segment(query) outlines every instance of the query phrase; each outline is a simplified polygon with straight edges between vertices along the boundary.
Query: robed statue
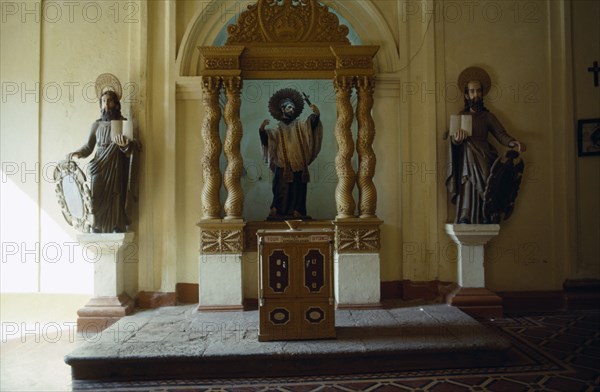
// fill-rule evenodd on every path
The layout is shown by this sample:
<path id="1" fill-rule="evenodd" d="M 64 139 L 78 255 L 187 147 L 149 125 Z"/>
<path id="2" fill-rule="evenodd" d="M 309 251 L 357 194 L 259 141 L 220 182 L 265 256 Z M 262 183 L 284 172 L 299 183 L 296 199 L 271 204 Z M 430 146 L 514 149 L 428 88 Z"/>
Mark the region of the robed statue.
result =
<path id="1" fill-rule="evenodd" d="M 306 95 L 302 96 L 297 90 L 286 88 L 275 92 L 268 102 L 269 114 L 279 122 L 273 127 L 267 127 L 270 123 L 269 119 L 264 120 L 260 126 L 259 132 L 263 156 L 273 173 L 272 191 L 273 195 L 268 220 L 309 219 L 306 209 L 307 184 L 310 180 L 309 165 L 315 160 L 321 149 L 323 130 L 318 107 L 310 102 Z M 298 119 L 303 110 L 305 99 L 312 112 L 305 120 Z"/>
<path id="2" fill-rule="evenodd" d="M 486 71 L 478 67 L 469 67 L 459 75 L 459 85 L 464 93 L 464 109 L 457 115 L 451 117 L 450 126 L 449 159 L 446 185 L 452 202 L 456 204 L 456 216 L 454 222 L 460 224 L 487 224 L 498 223 L 502 218 L 506 219 L 511 214 L 521 179 L 524 166 L 523 162 L 518 160 L 520 152 L 525 151 L 525 145 L 517 140 L 508 133 L 497 118 L 484 106 L 484 98 L 491 88 L 491 79 Z M 500 158 L 496 149 L 487 138 L 491 134 L 501 144 L 513 149 Z"/>
<path id="3" fill-rule="evenodd" d="M 77 150 L 68 154 L 66 159 L 70 162 L 75 158 L 85 158 L 96 152 L 87 167 L 87 171 L 91 194 L 91 210 L 92 220 L 90 226 L 91 231 L 95 233 L 115 233 L 125 232 L 130 221 L 127 211 L 128 198 L 132 196 L 129 192 L 131 188 L 131 158 L 133 153 L 139 149 L 139 144 L 133 137 L 132 132 L 123 132 L 123 122 L 128 120 L 122 116 L 120 100 L 122 93 L 121 85 L 117 78 L 110 74 L 101 74 L 96 81 L 96 89 L 99 102 L 101 117 L 92 123 L 86 142 Z"/>

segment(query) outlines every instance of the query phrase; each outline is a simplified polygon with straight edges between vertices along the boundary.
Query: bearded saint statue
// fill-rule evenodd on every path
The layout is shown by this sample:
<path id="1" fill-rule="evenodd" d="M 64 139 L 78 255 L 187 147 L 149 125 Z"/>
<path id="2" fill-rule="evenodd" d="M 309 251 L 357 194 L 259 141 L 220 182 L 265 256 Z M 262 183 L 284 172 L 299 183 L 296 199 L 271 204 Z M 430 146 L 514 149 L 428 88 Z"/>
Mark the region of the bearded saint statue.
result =
<path id="1" fill-rule="evenodd" d="M 487 140 L 490 133 L 501 144 L 508 147 L 517 149 L 521 152 L 525 150 L 525 145 L 513 138 L 505 129 L 497 118 L 484 105 L 483 99 L 490 89 L 491 85 L 491 79 L 486 71 L 478 67 L 469 67 L 462 72 L 459 77 L 459 86 L 464 92 L 464 99 L 465 105 L 461 115 L 471 116 L 472 134 L 468 135 L 464 130 L 460 130 L 450 137 L 450 144 L 448 171 L 446 185 L 452 202 L 456 204 L 456 212 L 455 223 L 464 224 L 487 224 L 492 223 L 484 215 L 484 194 L 492 165 L 498 157 L 498 153 L 494 146 Z"/>
<path id="2" fill-rule="evenodd" d="M 75 158 L 86 158 L 95 151 L 95 155 L 89 163 L 87 169 L 90 182 L 93 220 L 92 232 L 99 233 L 125 232 L 129 221 L 126 209 L 127 193 L 130 173 L 129 169 L 130 163 L 129 157 L 137 146 L 137 142 L 110 128 L 117 127 L 120 121 L 127 120 L 122 116 L 120 100 L 122 92 L 120 82 L 112 74 L 101 74 L 96 81 L 96 87 L 99 99 L 101 117 L 92 124 L 86 143 L 79 149 L 67 155 L 69 161 Z"/>

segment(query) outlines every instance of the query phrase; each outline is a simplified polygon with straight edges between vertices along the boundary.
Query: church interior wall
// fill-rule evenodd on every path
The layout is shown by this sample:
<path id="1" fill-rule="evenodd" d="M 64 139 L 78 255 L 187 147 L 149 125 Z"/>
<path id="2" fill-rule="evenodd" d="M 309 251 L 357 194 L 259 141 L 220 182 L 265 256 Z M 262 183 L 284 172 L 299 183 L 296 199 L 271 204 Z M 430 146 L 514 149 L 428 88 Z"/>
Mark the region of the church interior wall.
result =
<path id="1" fill-rule="evenodd" d="M 551 38 L 570 35 L 570 2 L 528 1 L 482 1 L 474 8 L 452 1 L 322 1 L 356 24 L 362 43 L 383 45 L 377 60 L 378 71 L 373 114 L 376 126 L 374 148 L 378 161 L 374 180 L 378 190 L 377 216 L 385 222 L 381 228 L 381 281 L 456 281 L 456 252 L 442 226 L 454 216 L 444 188 L 446 145 L 442 137 L 449 115 L 462 109 L 462 98 L 455 86 L 457 75 L 468 65 L 482 66 L 490 73 L 495 86 L 486 103 L 511 134 L 528 145 L 524 158 L 527 166 L 513 217 L 503 223 L 500 236 L 487 246 L 486 280 L 491 291 L 559 290 L 564 280 L 571 277 L 598 278 L 600 274 L 589 258 L 576 264 L 577 245 L 587 247 L 594 235 L 565 212 L 575 207 L 576 197 L 572 190 L 576 156 L 574 149 L 574 126 L 567 107 L 559 114 L 554 110 L 559 103 L 572 103 L 568 88 L 550 88 L 557 72 L 569 72 L 570 41 L 563 46 Z M 192 60 L 185 62 L 186 45 L 190 46 L 192 31 L 204 31 L 226 17 L 222 8 L 207 10 L 216 1 L 112 2 L 82 1 L 71 22 L 64 4 L 62 17 L 54 21 L 29 15 L 4 15 L 8 21 L 2 23 L 2 177 L 2 291 L 91 293 L 92 264 L 77 252 L 69 255 L 69 244 L 76 242 L 74 230 L 63 221 L 47 168 L 84 143 L 91 122 L 98 117 L 98 104 L 90 85 L 101 72 L 112 72 L 130 89 L 129 102 L 124 102 L 124 114 L 136 118 L 143 145 L 139 211 L 135 226 L 138 254 L 127 267 L 126 288 L 131 297 L 142 291 L 174 291 L 176 283 L 198 283 L 198 221 L 201 215 L 202 170 L 200 160 L 203 149 L 200 131 L 203 115 L 201 85 Z M 249 298 L 256 298 L 256 252 L 244 254 L 244 293 Z M 598 166 L 591 159 L 578 166 L 580 176 L 598 176 Z M 580 187 L 580 203 L 592 204 L 597 188 Z M 39 163 L 39 181 L 22 173 Z M 92 7 L 100 7 L 103 16 L 91 24 Z M 369 30 L 370 20 L 362 15 L 377 17 L 378 28 Z M 577 116 L 592 116 L 597 107 L 578 111 Z M 26 7 L 43 9 L 44 3 L 32 0 Z M 21 53 L 19 61 L 10 60 L 6 53 Z M 180 76 L 187 64 L 192 64 L 189 76 Z M 253 129 L 244 129 L 245 137 L 257 137 Z M 564 237 L 564 232 L 578 232 L 581 237 Z M 220 3 L 244 5 L 249 2 L 229 1 Z M 30 207 L 12 210 L 17 202 Z M 38 94 L 28 93 L 39 82 Z M 12 87 L 19 89 L 14 95 L 6 92 Z M 53 257 L 58 248 L 62 257 Z M 120 9 L 118 17 L 111 5 Z M 193 29 L 198 18 L 205 18 Z"/>
<path id="2" fill-rule="evenodd" d="M 552 229 L 558 224 L 548 212 L 553 210 L 553 203 L 561 203 L 565 200 L 548 198 L 544 195 L 553 194 L 556 168 L 550 152 L 555 141 L 551 134 L 561 131 L 552 124 L 548 114 L 551 110 L 553 96 L 547 85 L 550 79 L 549 54 L 554 49 L 548 37 L 548 29 L 552 27 L 547 3 L 540 1 L 521 5 L 511 2 L 495 2 L 483 3 L 473 10 L 472 16 L 464 14 L 456 24 L 452 22 L 453 9 L 448 7 L 443 11 L 445 15 L 443 37 L 445 47 L 444 70 L 446 83 L 456 83 L 456 79 L 461 70 L 472 64 L 481 66 L 489 71 L 494 87 L 486 98 L 486 105 L 497 117 L 511 135 L 526 144 L 530 148 L 523 156 L 527 165 L 513 216 L 502 224 L 501 234 L 487 246 L 488 256 L 486 262 L 487 283 L 492 290 L 546 290 L 559 287 L 564 277 L 563 264 L 568 261 L 560 241 L 552 241 L 556 236 Z M 444 101 L 446 116 L 462 110 L 463 100 L 459 99 L 455 102 Z M 444 163 L 445 159 L 440 153 L 440 161 Z M 439 152 L 445 153 L 440 143 Z M 545 279 L 539 280 L 539 275 L 544 275 Z"/>
<path id="3" fill-rule="evenodd" d="M 600 159 L 596 157 L 582 157 L 577 159 L 576 171 L 577 181 L 577 208 L 578 222 L 577 229 L 578 239 L 576 263 L 573 268 L 573 276 L 579 278 L 600 275 L 600 240 L 600 219 Z M 573 47 L 573 68 L 579 70 L 585 70 L 595 61 L 600 51 L 600 45 L 586 37 L 600 37 L 600 24 L 593 22 L 600 17 L 600 4 L 593 2 L 574 2 L 572 10 L 572 33 L 571 40 Z M 573 77 L 574 93 L 574 119 L 581 119 L 600 118 L 600 88 L 594 86 L 592 82 L 593 78 L 590 73 L 582 72 L 575 72 Z"/>

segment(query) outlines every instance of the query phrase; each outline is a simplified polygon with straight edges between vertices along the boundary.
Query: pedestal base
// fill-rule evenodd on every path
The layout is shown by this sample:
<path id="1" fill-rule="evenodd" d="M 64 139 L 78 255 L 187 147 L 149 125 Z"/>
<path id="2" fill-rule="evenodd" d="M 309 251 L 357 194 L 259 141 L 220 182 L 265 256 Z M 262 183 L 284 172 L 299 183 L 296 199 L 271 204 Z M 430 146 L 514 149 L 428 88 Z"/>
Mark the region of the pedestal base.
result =
<path id="1" fill-rule="evenodd" d="M 481 288 L 485 287 L 484 260 L 484 245 L 490 240 L 499 234 L 500 226 L 496 224 L 446 224 L 445 228 L 446 232 L 457 245 L 458 252 L 457 275 L 459 286 Z"/>
<path id="2" fill-rule="evenodd" d="M 94 297 L 82 308 L 78 310 L 77 328 L 79 332 L 96 333 L 102 331 L 123 317 L 131 313 L 134 307 L 134 302 L 124 291 L 124 264 L 132 253 L 124 251 L 129 247 L 134 246 L 133 241 L 135 234 L 131 232 L 121 233 L 80 234 L 76 237 L 85 250 L 87 255 L 94 264 Z"/>
<path id="3" fill-rule="evenodd" d="M 199 303 L 198 310 L 203 311 L 236 311 L 244 309 L 243 302 L 243 291 L 242 258 L 241 254 L 209 254 L 200 256 L 199 265 Z"/>
<path id="4" fill-rule="evenodd" d="M 134 306 L 134 301 L 126 294 L 125 293 L 114 297 L 97 297 L 93 298 L 82 308 L 77 311 L 78 316 L 77 323 L 77 331 L 87 333 L 98 333 L 110 326 L 123 317 L 132 313 Z"/>
<path id="5" fill-rule="evenodd" d="M 477 319 L 482 319 L 503 318 L 503 312 L 502 298 L 486 288 L 471 288 L 459 287 L 446 296 L 446 302 L 451 305 L 457 307 L 464 312 Z"/>
<path id="6" fill-rule="evenodd" d="M 360 308 L 376 308 L 381 307 L 380 298 L 380 271 L 379 254 L 370 254 L 366 253 L 356 254 L 351 254 L 343 253 L 334 255 L 334 286 L 337 309 Z"/>

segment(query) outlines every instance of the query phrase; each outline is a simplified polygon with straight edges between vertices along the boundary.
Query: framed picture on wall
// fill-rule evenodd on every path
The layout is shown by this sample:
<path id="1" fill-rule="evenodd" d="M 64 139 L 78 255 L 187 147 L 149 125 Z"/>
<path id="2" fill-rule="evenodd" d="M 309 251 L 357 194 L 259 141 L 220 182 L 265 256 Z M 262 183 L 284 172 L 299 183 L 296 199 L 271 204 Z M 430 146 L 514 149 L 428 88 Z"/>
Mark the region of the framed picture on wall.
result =
<path id="1" fill-rule="evenodd" d="M 595 119 L 582 119 L 578 121 L 578 156 L 585 156 L 600 155 L 600 117 Z"/>

